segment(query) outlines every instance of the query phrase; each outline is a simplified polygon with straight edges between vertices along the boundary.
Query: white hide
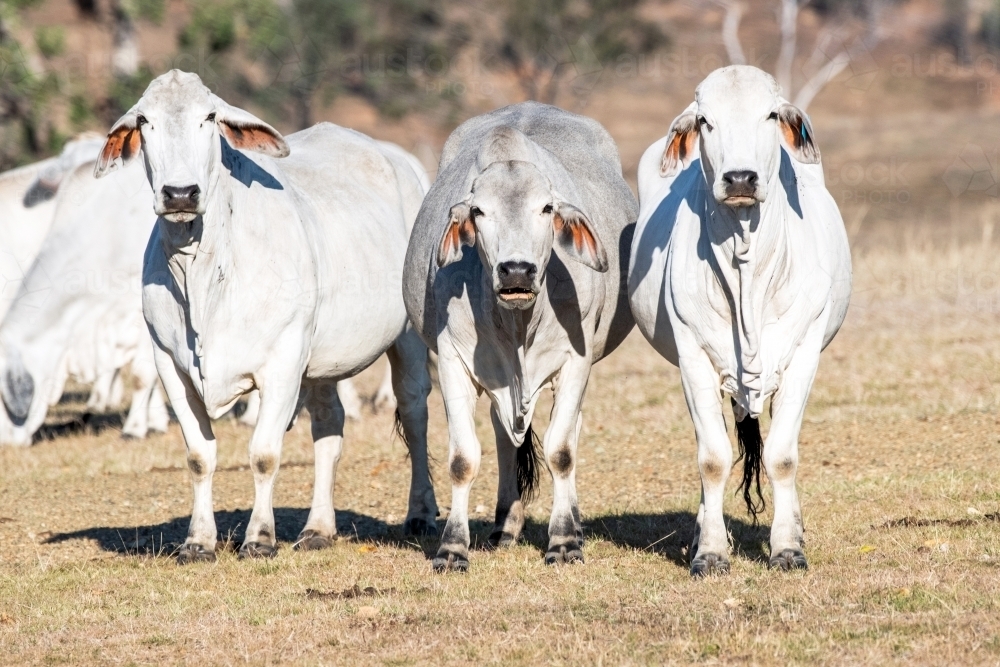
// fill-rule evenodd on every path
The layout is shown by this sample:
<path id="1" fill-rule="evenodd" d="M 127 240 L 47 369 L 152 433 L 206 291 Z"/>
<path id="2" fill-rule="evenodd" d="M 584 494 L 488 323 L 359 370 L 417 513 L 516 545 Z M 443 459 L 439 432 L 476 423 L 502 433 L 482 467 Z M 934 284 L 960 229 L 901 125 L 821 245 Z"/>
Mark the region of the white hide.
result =
<path id="1" fill-rule="evenodd" d="M 177 557 L 182 562 L 213 559 L 217 538 L 211 491 L 217 451 L 209 419 L 223 415 L 245 392 L 260 391 L 260 409 L 249 447 L 257 494 L 241 556 L 271 556 L 276 550 L 272 497 L 284 432 L 303 404 L 310 410 L 315 447 L 316 479 L 312 508 L 298 544 L 306 549 L 328 546 L 336 532 L 332 495 L 343 432 L 343 410 L 335 390 L 336 381 L 359 373 L 388 349 L 413 468 L 408 529 L 433 528 L 436 506 L 426 464 L 426 396 L 430 387 L 424 347 L 409 329 L 400 291 L 408 223 L 415 217 L 424 193 L 419 179 L 406 160 L 391 154 L 365 135 L 325 123 L 284 138 L 260 120 L 213 95 L 195 75 L 174 70 L 155 79 L 134 108 L 113 126 L 95 173 L 101 177 L 141 153 L 158 218 L 148 246 L 143 273 L 143 312 L 153 337 L 155 364 L 184 434 L 194 486 L 194 503 L 188 536 Z"/>
<path id="2" fill-rule="evenodd" d="M 732 67 L 714 72 L 698 88 L 695 102 L 671 125 L 671 133 L 654 144 L 643 154 L 638 173 L 640 213 L 633 242 L 629 278 L 630 301 L 637 325 L 656 350 L 680 368 L 686 400 L 695 425 L 703 491 L 692 557 L 692 574 L 728 569 L 728 541 L 722 513 L 723 490 L 733 460 L 723 415 L 722 392 L 732 396 L 737 421 L 758 418 L 768 397 L 772 402 L 772 423 L 763 448 L 763 463 L 774 492 L 775 515 L 771 533 L 772 565 L 786 567 L 794 554 L 796 566 L 804 566 L 802 521 L 795 486 L 798 432 L 821 351 L 832 339 L 846 316 L 851 286 L 851 260 L 842 218 L 823 181 L 821 164 L 807 117 L 782 99 L 771 76 L 751 67 Z M 756 190 L 728 190 L 727 174 L 753 171 Z"/>

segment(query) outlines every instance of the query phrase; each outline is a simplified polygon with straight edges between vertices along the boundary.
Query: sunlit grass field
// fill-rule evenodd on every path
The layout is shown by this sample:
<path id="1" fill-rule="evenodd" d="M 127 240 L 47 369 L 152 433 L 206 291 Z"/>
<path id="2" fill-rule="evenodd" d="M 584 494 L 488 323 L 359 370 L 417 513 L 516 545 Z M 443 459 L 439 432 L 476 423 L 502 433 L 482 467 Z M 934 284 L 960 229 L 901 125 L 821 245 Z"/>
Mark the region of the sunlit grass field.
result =
<path id="1" fill-rule="evenodd" d="M 403 444 L 393 437 L 391 415 L 366 412 L 361 422 L 349 422 L 335 496 L 341 540 L 326 552 L 298 553 L 290 545 L 306 519 L 312 486 L 312 449 L 305 418 L 286 437 L 275 501 L 280 552 L 274 560 L 248 562 L 225 550 L 215 564 L 177 567 L 169 551 L 186 533 L 191 491 L 179 427 L 141 442 L 120 439 L 114 416 L 66 428 L 77 406 L 66 404 L 53 414 L 47 439 L 28 449 L 0 449 L 0 662 L 51 664 L 506 664 L 1000 664 L 1000 263 L 991 247 L 935 253 L 871 253 L 855 258 L 855 295 L 847 323 L 824 356 L 802 432 L 799 484 L 806 527 L 808 572 L 771 572 L 767 568 L 768 515 L 755 527 L 733 494 L 726 511 L 734 554 L 730 576 L 694 581 L 688 576 L 687 551 L 699 495 L 694 439 L 675 368 L 657 356 L 637 332 L 609 358 L 596 366 L 587 398 L 578 472 L 579 495 L 587 540 L 584 565 L 554 568 L 543 565 L 550 486 L 544 481 L 522 544 L 501 552 L 473 549 L 469 574 L 433 575 L 430 562 L 437 541 L 403 537 L 409 467 Z M 214 493 L 220 532 L 238 544 L 252 504 L 253 483 L 245 452 L 250 431 L 231 419 L 216 423 L 221 452 Z M 497 479 L 488 410 L 478 412 L 484 464 L 472 494 L 473 541 L 482 546 L 491 528 Z M 444 414 L 437 391 L 431 393 L 431 451 L 442 521 L 450 504 Z M 374 393 L 384 360 L 358 380 L 362 393 Z"/>

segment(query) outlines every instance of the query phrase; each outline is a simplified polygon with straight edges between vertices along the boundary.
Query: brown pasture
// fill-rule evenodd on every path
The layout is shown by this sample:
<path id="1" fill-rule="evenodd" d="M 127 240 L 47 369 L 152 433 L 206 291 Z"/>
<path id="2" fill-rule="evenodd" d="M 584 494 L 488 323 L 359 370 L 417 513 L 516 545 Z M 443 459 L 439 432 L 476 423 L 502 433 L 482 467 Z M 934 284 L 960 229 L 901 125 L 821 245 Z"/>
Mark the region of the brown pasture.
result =
<path id="1" fill-rule="evenodd" d="M 0 449 L 0 640 L 5 664 L 107 663 L 477 664 L 789 664 L 1000 664 L 1000 452 L 997 404 L 1000 381 L 1000 262 L 989 248 L 969 247 L 936 253 L 872 251 L 855 257 L 856 293 L 847 323 L 824 356 L 802 433 L 800 476 L 810 570 L 798 574 L 768 571 L 766 523 L 751 525 L 737 496 L 730 497 L 727 514 L 734 554 L 731 575 L 693 582 L 687 574 L 687 548 L 699 495 L 692 429 L 680 391 L 678 373 L 636 334 L 594 371 L 586 404 L 578 481 L 587 540 L 585 565 L 554 568 L 542 564 L 550 489 L 545 481 L 521 545 L 498 553 L 483 549 L 494 505 L 496 466 L 487 410 L 479 407 L 485 461 L 472 497 L 474 549 L 469 574 L 434 576 L 428 559 L 437 543 L 401 535 L 408 479 L 404 446 L 393 438 L 391 417 L 369 413 L 349 427 L 335 495 L 341 539 L 327 552 L 298 553 L 289 546 L 306 518 L 312 479 L 311 450 L 305 418 L 286 437 L 275 503 L 281 549 L 275 560 L 247 562 L 224 550 L 215 564 L 178 567 L 168 553 L 185 533 L 191 495 L 179 429 L 140 442 L 120 440 L 114 415 L 72 426 L 72 403 L 53 414 L 45 440 L 30 449 Z M 245 448 L 250 431 L 233 421 L 220 421 L 216 503 L 220 532 L 238 542 L 251 505 L 253 485 Z M 430 437 L 439 502 L 447 513 L 446 433 L 439 393 L 432 392 Z M 373 392 L 380 375 L 377 366 L 361 377 L 361 389 Z"/>

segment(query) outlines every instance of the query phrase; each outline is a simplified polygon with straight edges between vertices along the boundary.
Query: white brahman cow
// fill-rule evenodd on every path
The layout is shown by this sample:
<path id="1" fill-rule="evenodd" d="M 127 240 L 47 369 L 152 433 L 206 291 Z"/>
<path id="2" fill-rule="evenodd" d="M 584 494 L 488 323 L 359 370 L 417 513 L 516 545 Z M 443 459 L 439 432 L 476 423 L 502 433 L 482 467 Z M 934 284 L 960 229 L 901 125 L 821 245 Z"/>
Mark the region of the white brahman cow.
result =
<path id="1" fill-rule="evenodd" d="M 93 160 L 61 179 L 51 228 L 20 286 L 18 294 L 0 326 L 0 390 L 6 410 L 0 410 L 0 444 L 28 445 L 43 423 L 49 407 L 60 399 L 68 376 L 95 386 L 87 407 L 100 411 L 116 400 L 121 369 L 130 365 L 136 386 L 123 431 L 124 436 L 144 437 L 148 429 L 167 430 L 168 414 L 158 388 L 151 343 L 142 321 L 139 282 L 142 254 L 155 218 L 149 211 L 152 202 L 141 168 L 126 170 L 101 184 L 93 180 Z M 102 144 L 95 145 L 91 159 L 97 156 Z"/>
<path id="2" fill-rule="evenodd" d="M 712 72 L 697 88 L 695 102 L 672 122 L 668 135 L 646 150 L 638 170 L 641 211 L 633 243 L 629 279 L 630 302 L 638 327 L 658 352 L 680 368 L 684 394 L 695 428 L 703 492 L 691 551 L 692 576 L 728 571 L 728 539 L 723 517 L 723 497 L 733 458 L 723 413 L 722 394 L 731 395 L 739 444 L 744 458 L 742 493 L 753 518 L 764 508 L 759 484 L 761 457 L 773 490 L 774 514 L 770 540 L 772 568 L 806 568 L 801 512 L 796 489 L 799 429 L 822 349 L 832 340 L 845 318 L 851 290 L 851 262 L 846 233 L 838 208 L 824 185 L 820 156 L 807 116 L 782 98 L 773 77 L 751 66 L 732 66 Z M 772 421 L 766 441 L 762 445 L 758 420 L 769 397 Z M 756 483 L 759 505 L 750 495 Z"/>
<path id="3" fill-rule="evenodd" d="M 64 177 L 83 163 L 95 160 L 104 138 L 94 134 L 85 133 L 67 143 L 58 156 L 0 174 L 0 286 L 0 321 L 17 296 L 23 279 L 37 255 L 52 224 L 56 206 L 54 198 Z"/>
<path id="4" fill-rule="evenodd" d="M 418 177 L 408 163 L 357 132 L 324 123 L 285 138 L 261 120 L 213 95 L 197 75 L 174 70 L 154 79 L 135 106 L 113 125 L 95 172 L 99 178 L 141 154 L 158 217 L 144 260 L 143 311 L 153 339 L 156 367 L 184 434 L 194 489 L 193 511 L 187 538 L 177 554 L 179 563 L 214 559 L 217 537 L 212 498 L 212 479 L 216 464 L 216 444 L 210 420 L 224 414 L 247 391 L 260 390 L 260 410 L 248 448 L 257 493 L 240 557 L 269 557 L 276 553 L 272 495 L 285 432 L 303 404 L 310 410 L 315 448 L 315 485 L 311 511 L 296 545 L 308 549 L 330 546 L 336 531 L 332 490 L 342 443 L 344 412 L 337 395 L 336 380 L 357 374 L 387 350 L 392 364 L 398 414 L 411 455 L 412 477 L 406 529 L 411 532 L 433 531 L 437 508 L 427 466 L 426 443 L 428 378 L 426 348 L 409 327 L 401 295 L 402 270 L 407 240 L 407 220 L 415 217 L 424 193 Z"/>
<path id="5" fill-rule="evenodd" d="M 608 355 L 633 328 L 624 281 L 630 237 L 638 206 L 622 175 L 619 154 L 609 134 L 596 121 L 543 104 L 525 102 L 473 118 L 455 130 L 444 147 L 438 173 L 415 223 L 404 274 L 405 301 L 412 320 L 428 345 L 438 353 L 438 371 L 449 427 L 449 466 L 453 489 L 451 510 L 433 566 L 436 571 L 468 570 L 468 495 L 480 468 L 481 448 L 476 432 L 475 411 L 477 396 L 485 391 L 490 400 L 500 473 L 493 545 L 509 545 L 517 539 L 524 525 L 524 503 L 536 482 L 531 421 L 542 388 L 552 386 L 555 400 L 542 451 L 553 480 L 554 493 L 545 563 L 583 562 L 583 537 L 575 484 L 577 446 L 582 424 L 581 408 L 593 363 Z"/>

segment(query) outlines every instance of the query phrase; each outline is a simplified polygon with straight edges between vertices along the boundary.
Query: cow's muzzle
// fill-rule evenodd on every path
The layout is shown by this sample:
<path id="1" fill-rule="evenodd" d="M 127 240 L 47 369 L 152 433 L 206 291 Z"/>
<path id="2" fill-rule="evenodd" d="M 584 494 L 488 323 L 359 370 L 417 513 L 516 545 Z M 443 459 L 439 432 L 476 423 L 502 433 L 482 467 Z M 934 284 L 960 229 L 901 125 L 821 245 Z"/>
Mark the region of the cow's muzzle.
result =
<path id="1" fill-rule="evenodd" d="M 747 207 L 758 203 L 758 175 L 755 171 L 747 170 L 730 171 L 723 174 L 725 198 L 722 203 L 734 208 Z"/>
<path id="2" fill-rule="evenodd" d="M 164 185 L 161 190 L 161 215 L 172 222 L 190 222 L 199 214 L 200 190 L 199 185 L 179 186 Z"/>
<path id="3" fill-rule="evenodd" d="M 537 268 L 535 264 L 522 261 L 509 261 L 500 263 L 497 267 L 496 293 L 499 300 L 505 307 L 516 309 L 523 309 L 532 305 L 537 295 L 535 280 L 537 276 Z"/>

